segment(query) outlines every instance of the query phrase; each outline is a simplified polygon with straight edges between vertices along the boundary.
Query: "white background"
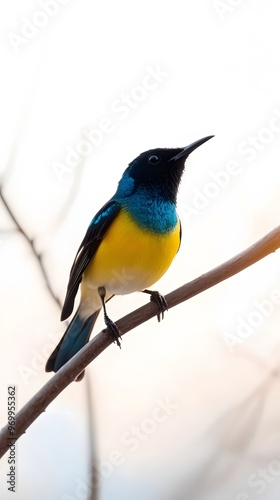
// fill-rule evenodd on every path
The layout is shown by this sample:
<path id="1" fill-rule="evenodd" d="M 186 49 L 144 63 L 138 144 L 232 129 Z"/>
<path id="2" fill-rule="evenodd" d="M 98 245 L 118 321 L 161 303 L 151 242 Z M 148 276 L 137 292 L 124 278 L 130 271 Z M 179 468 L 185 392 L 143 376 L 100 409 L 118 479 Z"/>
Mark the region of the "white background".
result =
<path id="1" fill-rule="evenodd" d="M 43 257 L 54 292 L 63 300 L 72 259 L 92 216 L 113 193 L 126 165 L 142 151 L 154 147 L 181 147 L 208 134 L 216 137 L 197 150 L 188 161 L 177 204 L 183 227 L 183 245 L 170 270 L 155 287 L 165 294 L 237 254 L 279 224 L 279 156 L 280 114 L 279 1 L 237 0 L 162 3 L 158 1 L 118 2 L 19 0 L 1 6 L 1 58 L 0 129 L 1 186 L 13 212 Z M 224 500 L 277 499 L 280 491 L 280 457 L 279 362 L 280 358 L 279 257 L 278 251 L 237 276 L 169 311 L 161 325 L 155 319 L 124 336 L 121 352 L 114 344 L 88 368 L 94 402 L 95 446 L 100 466 L 100 500 Z M 7 423 L 7 384 L 16 384 L 18 409 L 35 394 L 51 376 L 43 371 L 45 360 L 64 330 L 57 308 L 50 297 L 31 251 L 0 203 L 1 349 L 1 425 Z M 68 387 L 17 443 L 17 499 L 86 500 L 89 460 L 89 438 L 85 382 Z M 110 316 L 116 320 L 148 300 L 136 293 L 110 302 Z M 67 165 L 67 152 L 79 150 L 86 131 L 93 131 L 100 138 L 87 154 Z M 0 463 L 0 496 L 9 500 L 6 479 L 8 466 L 6 455 Z M 167 400 L 172 405 L 167 411 L 157 409 Z M 154 80 L 146 78 L 152 71 L 158 75 Z M 95 331 L 104 326 L 101 318 Z M 101 132 L 106 119 L 107 133 Z"/>

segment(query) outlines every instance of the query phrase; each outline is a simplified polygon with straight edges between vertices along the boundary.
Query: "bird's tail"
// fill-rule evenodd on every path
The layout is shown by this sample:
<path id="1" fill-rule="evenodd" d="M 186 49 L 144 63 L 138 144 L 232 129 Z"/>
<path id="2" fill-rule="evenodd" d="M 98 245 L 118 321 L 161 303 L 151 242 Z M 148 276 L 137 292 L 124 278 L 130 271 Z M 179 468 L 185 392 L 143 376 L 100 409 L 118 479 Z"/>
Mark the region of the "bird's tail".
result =
<path id="1" fill-rule="evenodd" d="M 50 356 L 46 364 L 46 372 L 50 372 L 52 371 L 56 372 L 69 360 L 88 342 L 90 335 L 99 313 L 100 309 L 95 312 L 90 316 L 86 318 L 82 318 L 78 309 L 75 315 L 71 321 L 58 345 L 57 346 Z M 81 376 L 79 380 L 83 377 Z"/>

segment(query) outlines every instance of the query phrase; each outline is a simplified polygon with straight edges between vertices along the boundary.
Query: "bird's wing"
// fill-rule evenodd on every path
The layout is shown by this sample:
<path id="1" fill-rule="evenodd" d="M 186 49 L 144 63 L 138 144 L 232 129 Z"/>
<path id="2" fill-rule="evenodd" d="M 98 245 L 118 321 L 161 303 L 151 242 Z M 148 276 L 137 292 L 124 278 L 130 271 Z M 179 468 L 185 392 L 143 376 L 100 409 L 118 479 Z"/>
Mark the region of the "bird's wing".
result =
<path id="1" fill-rule="evenodd" d="M 75 297 L 77 293 L 84 272 L 89 263 L 96 252 L 107 230 L 119 212 L 121 208 L 120 204 L 112 200 L 105 204 L 92 220 L 90 224 L 83 240 L 78 250 L 70 272 L 70 276 L 65 299 L 61 314 L 61 320 L 63 321 L 69 317 L 73 310 Z"/>

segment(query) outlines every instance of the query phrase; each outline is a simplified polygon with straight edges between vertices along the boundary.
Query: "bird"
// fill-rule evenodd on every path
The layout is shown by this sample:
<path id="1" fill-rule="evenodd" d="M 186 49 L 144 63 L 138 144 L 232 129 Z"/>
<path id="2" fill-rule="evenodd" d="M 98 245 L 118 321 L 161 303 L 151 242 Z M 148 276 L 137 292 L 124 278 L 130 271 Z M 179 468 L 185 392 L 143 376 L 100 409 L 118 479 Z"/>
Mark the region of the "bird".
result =
<path id="1" fill-rule="evenodd" d="M 176 209 L 178 189 L 185 167 L 185 161 L 192 152 L 214 136 L 210 135 L 196 141 L 185 147 L 175 148 L 156 148 L 143 152 L 131 162 L 125 170 L 112 197 L 94 216 L 79 247 L 70 272 L 69 280 L 60 320 L 65 321 L 73 312 L 76 295 L 80 287 L 80 303 L 63 336 L 46 363 L 46 372 L 57 371 L 67 362 L 88 342 L 99 313 L 103 309 L 104 321 L 115 343 L 120 347 L 121 331 L 107 314 L 107 303 L 114 295 L 126 295 L 137 291 L 146 293 L 158 306 L 158 320 L 163 319 L 164 313 L 168 308 L 164 296 L 149 288 L 163 276 L 171 264 L 180 247 L 182 232 L 181 223 Z M 75 380 L 81 380 L 84 375 L 83 371 Z"/>

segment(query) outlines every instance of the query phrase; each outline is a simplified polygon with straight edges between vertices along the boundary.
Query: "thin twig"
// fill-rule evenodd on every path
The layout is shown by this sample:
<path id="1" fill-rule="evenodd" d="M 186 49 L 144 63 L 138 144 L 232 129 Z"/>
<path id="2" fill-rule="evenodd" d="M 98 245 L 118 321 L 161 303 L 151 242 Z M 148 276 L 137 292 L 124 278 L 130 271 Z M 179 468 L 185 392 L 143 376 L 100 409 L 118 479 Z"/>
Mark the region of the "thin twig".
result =
<path id="1" fill-rule="evenodd" d="M 87 365 L 109 346 L 112 343 L 112 339 L 107 328 L 98 334 L 55 374 L 23 408 L 17 413 L 16 420 L 16 439 L 18 439 L 58 395 L 85 369 Z M 276 250 L 280 247 L 280 225 L 253 245 L 241 253 L 205 274 L 172 292 L 165 297 L 169 308 L 173 307 L 213 286 L 245 269 Z M 151 302 L 124 317 L 116 323 L 123 335 L 124 334 L 141 324 L 147 321 L 158 314 L 157 306 Z M 0 457 L 4 455 L 8 450 L 9 434 L 8 424 L 1 430 L 0 437 Z"/>
<path id="2" fill-rule="evenodd" d="M 42 259 L 42 255 L 37 252 L 35 245 L 34 240 L 28 237 L 28 236 L 19 222 L 13 213 L 3 193 L 3 189 L 0 185 L 0 197 L 10 217 L 14 223 L 19 232 L 23 237 L 28 244 L 39 266 L 44 279 L 48 290 L 53 299 L 61 310 L 62 305 L 60 300 L 55 294 L 53 290 L 50 282 L 45 268 Z"/>

